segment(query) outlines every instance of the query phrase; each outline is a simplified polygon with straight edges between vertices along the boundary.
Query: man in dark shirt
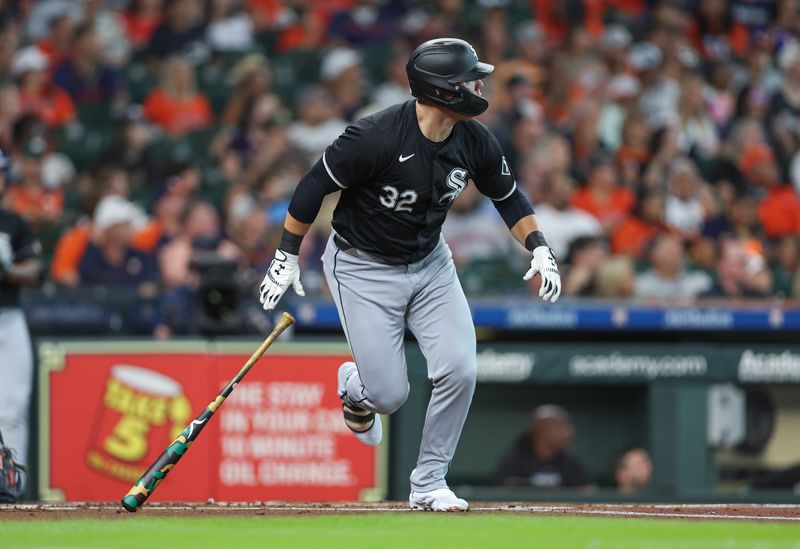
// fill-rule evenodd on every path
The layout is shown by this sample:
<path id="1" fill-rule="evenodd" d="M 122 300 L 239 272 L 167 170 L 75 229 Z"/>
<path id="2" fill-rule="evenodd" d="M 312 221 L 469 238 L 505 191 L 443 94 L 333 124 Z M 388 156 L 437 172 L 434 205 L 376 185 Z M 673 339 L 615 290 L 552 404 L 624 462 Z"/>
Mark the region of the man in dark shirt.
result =
<path id="1" fill-rule="evenodd" d="M 195 0 L 168 0 L 166 10 L 166 21 L 156 28 L 152 35 L 147 48 L 147 54 L 160 60 L 173 54 L 190 54 L 193 48 L 202 44 L 205 37 L 204 29 L 198 16 L 199 2 Z"/>
<path id="2" fill-rule="evenodd" d="M 156 282 L 158 271 L 153 255 L 135 250 L 131 245 L 133 226 L 140 214 L 135 206 L 122 197 L 113 195 L 102 199 L 96 208 L 93 223 L 93 240 L 87 247 L 79 264 L 80 285 L 85 287 L 102 286 L 113 288 L 141 289 L 143 284 Z"/>
<path id="3" fill-rule="evenodd" d="M 121 77 L 116 70 L 102 63 L 102 48 L 93 25 L 85 24 L 77 29 L 73 41 L 70 57 L 55 69 L 53 76 L 54 83 L 69 93 L 73 101 L 78 105 L 108 102 L 119 99 L 123 90 Z"/>
<path id="4" fill-rule="evenodd" d="M 6 444 L 16 452 L 16 460 L 24 465 L 27 461 L 28 441 L 28 413 L 33 377 L 33 358 L 29 334 L 25 318 L 19 302 L 20 287 L 39 284 L 42 267 L 39 257 L 41 250 L 39 244 L 33 237 L 24 220 L 14 213 L 0 208 L 0 358 L 0 431 Z M 8 157 L 0 150 L 0 196 L 8 176 L 10 163 Z"/>
<path id="5" fill-rule="evenodd" d="M 577 459 L 567 453 L 574 431 L 568 413 L 564 408 L 554 405 L 543 405 L 536 408 L 533 412 L 528 432 L 521 436 L 514 445 L 503 457 L 497 470 L 497 482 L 503 485 L 530 486 L 538 488 L 582 487 L 586 485 L 586 479 L 583 467 Z"/>
<path id="6" fill-rule="evenodd" d="M 427 414 L 417 466 L 411 473 L 410 508 L 440 511 L 466 511 L 469 505 L 448 489 L 445 478 L 471 403 L 477 371 L 475 333 L 468 304 L 456 275 L 451 252 L 441 236 L 441 227 L 452 203 L 471 182 L 491 200 L 514 236 L 533 254 L 525 280 L 541 273 L 540 298 L 554 302 L 560 294 L 560 276 L 552 253 L 539 229 L 532 207 L 518 188 L 497 140 L 483 124 L 471 119 L 485 111 L 489 104 L 481 95 L 482 79 L 491 73 L 493 66 L 480 62 L 473 48 L 463 40 L 447 39 L 430 40 L 413 50 L 406 68 L 412 93 L 416 98 L 362 119 L 347 128 L 300 181 L 288 209 L 282 240 L 261 286 L 261 301 L 265 309 L 272 310 L 290 285 L 303 296 L 298 264 L 300 243 L 316 217 L 325 194 L 342 191 L 332 221 L 334 231 L 323 256 L 325 274 L 355 361 L 341 364 L 338 374 L 338 393 L 343 402 L 345 423 L 365 445 L 378 445 L 382 437 L 380 414 L 391 414 L 403 404 L 409 392 L 403 342 L 406 327 L 414 334 L 427 360 L 433 391 Z"/>

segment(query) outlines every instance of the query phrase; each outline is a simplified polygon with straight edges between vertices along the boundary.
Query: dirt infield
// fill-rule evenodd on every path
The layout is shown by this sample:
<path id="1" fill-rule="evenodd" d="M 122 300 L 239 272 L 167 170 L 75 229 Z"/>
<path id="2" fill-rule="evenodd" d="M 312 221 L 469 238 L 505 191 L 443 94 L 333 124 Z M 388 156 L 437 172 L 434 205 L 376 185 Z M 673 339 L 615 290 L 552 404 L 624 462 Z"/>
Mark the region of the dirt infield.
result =
<path id="1" fill-rule="evenodd" d="M 131 519 L 137 516 L 164 517 L 174 516 L 187 517 L 232 516 L 300 516 L 411 512 L 406 503 L 398 502 L 368 503 L 293 503 L 277 502 L 189 504 L 183 503 L 148 503 L 137 513 L 127 513 L 118 503 L 106 502 L 86 503 L 31 503 L 12 505 L 0 505 L 0 520 L 44 520 L 82 518 L 102 518 Z M 472 503 L 470 513 L 547 515 L 554 516 L 598 516 L 640 518 L 696 520 L 741 520 L 787 522 L 800 522 L 800 505 L 674 505 L 565 504 L 484 503 Z"/>

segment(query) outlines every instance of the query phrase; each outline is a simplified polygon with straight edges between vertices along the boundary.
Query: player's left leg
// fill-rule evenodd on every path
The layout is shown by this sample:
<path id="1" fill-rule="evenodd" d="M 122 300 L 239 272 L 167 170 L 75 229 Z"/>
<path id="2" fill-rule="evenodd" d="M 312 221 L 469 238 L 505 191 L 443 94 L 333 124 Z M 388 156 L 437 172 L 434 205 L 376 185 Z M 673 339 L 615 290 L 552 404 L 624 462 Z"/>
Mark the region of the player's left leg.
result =
<path id="1" fill-rule="evenodd" d="M 28 329 L 21 309 L 0 309 L 0 357 L 0 379 L 0 428 L 6 445 L 14 450 L 16 461 L 27 465 L 28 439 L 29 430 L 28 419 L 28 411 L 33 379 L 33 357 Z"/>
<path id="2" fill-rule="evenodd" d="M 416 338 L 427 361 L 428 375 L 433 384 L 432 396 L 428 407 L 417 464 L 411 476 L 412 499 L 416 493 L 420 498 L 419 507 L 427 509 L 425 495 L 436 495 L 434 504 L 443 500 L 450 510 L 466 510 L 466 502 L 457 499 L 447 488 L 445 477 L 456 448 L 470 405 L 476 381 L 476 339 L 469 306 L 457 277 L 449 249 L 442 241 L 432 253 L 427 265 L 421 267 L 416 277 L 416 290 L 407 312 L 407 325 Z"/>

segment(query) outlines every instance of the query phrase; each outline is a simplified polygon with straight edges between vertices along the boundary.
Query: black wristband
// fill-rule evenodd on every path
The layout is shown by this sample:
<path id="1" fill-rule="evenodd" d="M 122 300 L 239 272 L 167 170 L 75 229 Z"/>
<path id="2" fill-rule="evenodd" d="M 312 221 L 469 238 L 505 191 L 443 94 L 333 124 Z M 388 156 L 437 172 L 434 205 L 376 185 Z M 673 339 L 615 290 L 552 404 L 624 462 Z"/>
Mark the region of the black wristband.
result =
<path id="1" fill-rule="evenodd" d="M 543 234 L 541 231 L 534 231 L 527 236 L 525 240 L 525 248 L 532 252 L 536 248 L 542 246 L 548 246 Z"/>
<path id="2" fill-rule="evenodd" d="M 299 255 L 300 248 L 303 238 L 303 236 L 295 234 L 284 228 L 280 243 L 278 248 L 286 253 L 294 255 Z"/>

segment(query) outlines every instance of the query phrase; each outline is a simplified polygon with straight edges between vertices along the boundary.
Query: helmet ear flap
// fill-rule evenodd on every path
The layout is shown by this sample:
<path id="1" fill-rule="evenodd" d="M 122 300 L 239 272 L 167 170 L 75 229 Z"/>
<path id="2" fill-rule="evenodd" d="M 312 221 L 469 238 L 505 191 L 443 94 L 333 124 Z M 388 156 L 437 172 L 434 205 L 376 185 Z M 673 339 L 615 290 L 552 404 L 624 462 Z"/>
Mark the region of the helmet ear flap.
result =
<path id="1" fill-rule="evenodd" d="M 461 85 L 462 81 L 470 81 L 483 78 L 492 72 L 493 66 L 480 61 L 471 45 L 463 40 L 450 38 L 443 38 L 426 42 L 417 47 L 411 55 L 406 67 L 412 96 L 467 116 L 476 116 L 484 112 L 488 107 L 488 101 L 465 86 Z"/>

